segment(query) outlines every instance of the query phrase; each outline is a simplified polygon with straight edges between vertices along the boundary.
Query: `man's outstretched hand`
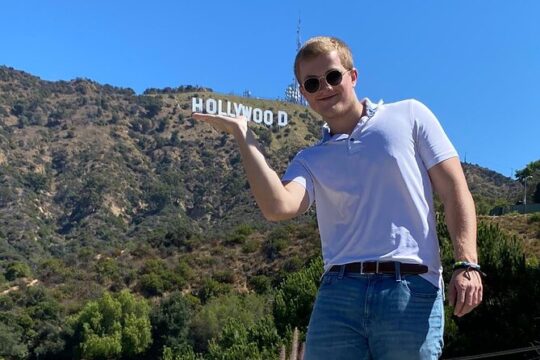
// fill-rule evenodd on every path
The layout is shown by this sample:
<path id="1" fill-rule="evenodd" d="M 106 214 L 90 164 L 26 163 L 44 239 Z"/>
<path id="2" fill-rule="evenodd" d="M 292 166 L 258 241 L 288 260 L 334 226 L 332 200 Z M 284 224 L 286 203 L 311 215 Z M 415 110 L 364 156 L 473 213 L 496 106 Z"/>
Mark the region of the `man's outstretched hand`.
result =
<path id="1" fill-rule="evenodd" d="M 247 120 L 244 116 L 236 117 L 223 116 L 219 115 L 206 114 L 194 112 L 192 115 L 193 118 L 197 120 L 202 121 L 209 123 L 212 127 L 219 131 L 225 132 L 229 134 L 234 135 L 239 130 L 243 132 L 247 131 Z"/>
<path id="2" fill-rule="evenodd" d="M 449 284 L 448 295 L 449 304 L 454 308 L 454 315 L 460 317 L 470 312 L 471 311 L 482 302 L 483 290 L 482 282 L 480 274 L 476 271 L 463 269 L 456 269 L 453 274 Z"/>

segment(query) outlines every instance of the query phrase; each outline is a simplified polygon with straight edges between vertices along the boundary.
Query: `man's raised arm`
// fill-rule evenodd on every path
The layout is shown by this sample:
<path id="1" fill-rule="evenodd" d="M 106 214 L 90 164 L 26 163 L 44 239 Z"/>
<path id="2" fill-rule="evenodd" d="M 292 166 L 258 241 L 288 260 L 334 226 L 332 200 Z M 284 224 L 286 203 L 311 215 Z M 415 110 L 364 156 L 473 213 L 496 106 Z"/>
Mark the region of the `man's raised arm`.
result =
<path id="1" fill-rule="evenodd" d="M 256 201 L 265 218 L 272 221 L 286 220 L 294 217 L 306 211 L 309 204 L 308 194 L 305 188 L 296 182 L 282 183 L 278 175 L 268 164 L 252 131 L 248 128 L 247 121 L 243 116 L 238 118 L 198 113 L 193 113 L 194 119 L 207 122 L 217 130 L 233 135 L 238 144 L 242 160 L 249 184 Z"/>

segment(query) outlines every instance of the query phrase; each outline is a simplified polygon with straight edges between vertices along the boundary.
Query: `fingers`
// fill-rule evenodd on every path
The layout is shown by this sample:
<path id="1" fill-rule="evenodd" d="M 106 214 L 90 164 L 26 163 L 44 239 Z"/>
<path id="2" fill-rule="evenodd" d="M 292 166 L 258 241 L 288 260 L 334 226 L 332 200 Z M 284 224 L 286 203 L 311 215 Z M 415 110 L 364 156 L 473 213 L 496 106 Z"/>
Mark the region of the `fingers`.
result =
<path id="1" fill-rule="evenodd" d="M 225 117 L 211 114 L 206 114 L 194 112 L 191 116 L 196 120 L 203 121 L 209 124 L 214 128 L 219 131 L 230 132 L 227 122 L 234 121 L 234 118 Z"/>
<path id="2" fill-rule="evenodd" d="M 233 117 L 220 115 L 208 114 L 193 112 L 192 117 L 197 120 L 203 121 L 208 123 L 212 126 L 217 130 L 232 134 L 239 129 L 247 130 L 247 119 L 243 116 Z"/>
<path id="3" fill-rule="evenodd" d="M 454 315 L 460 317 L 462 316 L 472 309 L 469 310 L 467 305 L 466 304 L 467 299 L 468 294 L 468 289 L 466 288 L 459 287 L 456 289 L 457 293 L 455 306 L 454 311 Z"/>
<path id="4" fill-rule="evenodd" d="M 449 306 L 455 307 L 456 295 L 456 290 L 451 281 L 449 288 L 448 293 Z"/>
<path id="5" fill-rule="evenodd" d="M 242 117 L 236 117 L 220 115 L 211 114 L 205 113 L 194 112 L 190 115 L 194 118 L 198 120 L 216 120 L 233 121 L 237 121 L 237 119 Z"/>
<path id="6" fill-rule="evenodd" d="M 218 117 L 216 115 L 203 113 L 193 112 L 191 115 L 191 117 L 197 120 L 206 121 L 210 120 L 210 121 Z"/>
<path id="7" fill-rule="evenodd" d="M 474 271 L 467 272 L 463 271 L 454 274 L 450 284 L 449 295 L 449 304 L 454 307 L 454 315 L 460 317 L 470 312 L 482 302 L 483 291 L 481 279 L 478 273 Z"/>

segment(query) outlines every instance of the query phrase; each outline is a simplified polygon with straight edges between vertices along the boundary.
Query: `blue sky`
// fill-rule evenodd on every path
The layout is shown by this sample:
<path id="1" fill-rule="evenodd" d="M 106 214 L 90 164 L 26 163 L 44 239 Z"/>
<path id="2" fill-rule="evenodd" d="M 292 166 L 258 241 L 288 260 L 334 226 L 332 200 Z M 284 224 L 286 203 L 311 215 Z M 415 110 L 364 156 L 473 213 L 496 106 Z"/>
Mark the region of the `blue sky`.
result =
<path id="1" fill-rule="evenodd" d="M 359 73 L 358 96 L 389 102 L 413 97 L 427 104 L 438 117 L 463 159 L 508 175 L 540 157 L 540 20 L 540 1 L 461 0 L 445 1 L 407 0 L 349 1 L 333 2 L 317 0 L 270 1 L 128 1 L 80 0 L 62 1 L 3 1 L 0 17 L 0 63 L 38 76 L 47 80 L 66 80 L 83 77 L 121 87 L 132 87 L 138 94 L 150 87 L 173 87 L 190 84 L 210 87 L 219 92 L 240 94 L 248 88 L 255 97 L 280 98 L 293 76 L 292 68 L 296 47 L 296 26 L 301 15 L 301 40 L 317 35 L 332 35 L 344 39 L 351 47 Z"/>

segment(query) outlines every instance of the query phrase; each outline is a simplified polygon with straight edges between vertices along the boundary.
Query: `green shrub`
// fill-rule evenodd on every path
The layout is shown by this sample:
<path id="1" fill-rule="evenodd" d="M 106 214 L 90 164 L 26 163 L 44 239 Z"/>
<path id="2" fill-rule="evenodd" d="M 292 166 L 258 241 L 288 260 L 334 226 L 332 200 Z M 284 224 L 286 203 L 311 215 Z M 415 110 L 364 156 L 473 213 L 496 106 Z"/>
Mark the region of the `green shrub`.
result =
<path id="1" fill-rule="evenodd" d="M 237 226 L 234 230 L 227 235 L 225 239 L 225 244 L 228 245 L 244 244 L 246 241 L 249 235 L 251 235 L 254 231 L 254 230 L 250 225 L 246 224 L 242 224 Z"/>
<path id="2" fill-rule="evenodd" d="M 144 95 L 138 97 L 138 102 L 146 111 L 145 117 L 152 118 L 155 116 L 160 112 L 163 105 L 163 103 L 160 96 L 144 96 Z"/>
<path id="3" fill-rule="evenodd" d="M 254 231 L 254 229 L 251 225 L 247 224 L 241 224 L 236 227 L 234 231 L 235 233 L 242 234 L 246 236 L 247 236 L 251 235 Z"/>
<path id="4" fill-rule="evenodd" d="M 213 279 L 206 279 L 201 286 L 197 292 L 197 296 L 203 304 L 208 301 L 212 298 L 229 293 L 233 288 L 228 284 L 223 284 Z"/>
<path id="5" fill-rule="evenodd" d="M 230 246 L 231 245 L 244 244 L 247 238 L 246 235 L 237 233 L 231 233 L 227 235 L 224 242 L 225 244 Z"/>
<path id="6" fill-rule="evenodd" d="M 214 272 L 213 276 L 213 279 L 221 283 L 233 284 L 235 281 L 235 276 L 233 271 L 229 269 L 225 270 L 223 270 Z"/>
<path id="7" fill-rule="evenodd" d="M 192 267 L 188 264 L 186 260 L 182 259 L 179 259 L 178 263 L 175 269 L 175 273 L 181 278 L 187 280 L 188 280 L 192 279 L 194 275 Z"/>
<path id="8" fill-rule="evenodd" d="M 138 299 L 128 291 L 124 290 L 115 296 L 107 292 L 97 301 L 90 301 L 72 320 L 77 349 L 80 357 L 85 359 L 118 358 L 122 356 L 129 357 L 143 353 L 152 343 L 149 313 L 150 308 L 144 299 Z"/>
<path id="9" fill-rule="evenodd" d="M 95 264 L 95 270 L 98 281 L 102 284 L 109 282 L 116 282 L 120 281 L 120 270 L 117 263 L 115 259 L 109 258 L 102 258 Z"/>
<path id="10" fill-rule="evenodd" d="M 299 256 L 295 255 L 285 261 L 282 267 L 282 271 L 286 273 L 291 273 L 299 271 L 303 266 L 304 262 Z"/>
<path id="11" fill-rule="evenodd" d="M 456 318 L 451 316 L 453 309 L 449 307 L 446 308 L 445 352 L 447 356 L 459 356 L 467 354 L 489 352 L 514 348 L 537 341 L 540 330 L 540 323 L 534 320 L 540 313 L 540 304 L 537 300 L 540 296 L 540 268 L 532 262 L 528 266 L 521 241 L 505 233 L 496 225 L 480 222 L 478 226 L 477 238 L 479 262 L 488 276 L 484 280 L 483 303 L 463 318 Z M 440 238 L 445 280 L 447 284 L 452 274 L 451 265 L 454 260 L 448 230 L 441 217 L 438 222 L 438 234 Z"/>
<path id="12" fill-rule="evenodd" d="M 43 261 L 40 265 L 39 270 L 40 278 L 42 281 L 46 281 L 50 283 L 60 283 L 65 282 L 66 279 L 73 275 L 73 272 L 65 265 L 63 261 L 54 258 L 50 258 Z"/>
<path id="13" fill-rule="evenodd" d="M 282 334 L 289 332 L 296 326 L 303 332 L 307 327 L 318 288 L 319 283 L 319 279 L 323 271 L 323 264 L 321 258 L 317 258 L 310 263 L 308 267 L 298 272 L 289 275 L 280 286 L 275 295 L 273 312 L 277 329 Z"/>
<path id="14" fill-rule="evenodd" d="M 209 340 L 213 338 L 217 338 L 227 323 L 232 321 L 247 327 L 253 326 L 255 323 L 268 314 L 267 300 L 265 298 L 255 294 L 238 295 L 230 292 L 229 294 L 213 298 L 201 308 L 194 317 L 191 324 L 191 335 L 195 350 L 199 352 L 207 350 Z"/>
<path id="15" fill-rule="evenodd" d="M 248 239 L 242 246 L 242 252 L 246 254 L 255 252 L 259 249 L 259 245 L 260 246 L 258 241 L 254 239 Z"/>
<path id="16" fill-rule="evenodd" d="M 160 295 L 166 290 L 166 286 L 162 278 L 158 274 L 152 273 L 142 275 L 139 281 L 141 291 L 145 294 L 149 296 L 155 296 Z"/>
<path id="17" fill-rule="evenodd" d="M 204 360 L 203 356 L 194 352 L 192 346 L 186 345 L 179 348 L 172 348 L 167 346 L 163 347 L 162 355 L 161 360 Z"/>
<path id="18" fill-rule="evenodd" d="M 168 347 L 172 354 L 178 354 L 180 350 L 190 348 L 188 340 L 189 326 L 194 311 L 192 303 L 177 291 L 172 293 L 169 297 L 161 299 L 159 303 L 153 310 L 151 315 L 152 333 L 153 342 L 151 352 L 155 357 L 164 351 L 164 347 Z"/>
<path id="19" fill-rule="evenodd" d="M 229 321 L 224 327 L 220 335 L 210 342 L 208 358 L 218 360 L 227 360 L 248 359 L 259 360 L 274 359 L 278 358 L 280 345 L 282 341 L 274 325 L 271 317 L 268 316 L 263 318 L 253 325 L 249 326 L 233 321 Z"/>
<path id="20" fill-rule="evenodd" d="M 35 172 L 29 172 L 23 175 L 23 180 L 24 184 L 37 193 L 43 191 L 47 191 L 49 187 L 49 178 L 44 174 L 39 173 Z"/>
<path id="21" fill-rule="evenodd" d="M 9 281 L 12 281 L 18 278 L 27 277 L 31 277 L 31 271 L 29 266 L 25 263 L 17 261 L 10 264 L 7 267 L 4 274 L 5 278 Z"/>
<path id="22" fill-rule="evenodd" d="M 159 295 L 166 291 L 180 288 L 184 286 L 186 282 L 186 280 L 180 272 L 171 270 L 163 260 L 159 259 L 148 259 L 140 270 L 141 276 L 139 282 L 140 288 L 146 295 L 153 296 Z M 177 269 L 182 270 L 178 266 Z"/>
<path id="23" fill-rule="evenodd" d="M 0 343 L 1 347 L 0 352 L 0 360 L 5 356 L 6 359 L 24 359 L 28 357 L 29 351 L 26 345 L 23 340 L 23 331 L 18 326 L 14 327 L 4 323 L 4 321 L 0 321 Z"/>
<path id="24" fill-rule="evenodd" d="M 278 227 L 270 232 L 267 237 L 263 247 L 263 251 L 268 259 L 272 260 L 279 256 L 282 251 L 289 245 L 289 234 L 285 227 Z"/>
<path id="25" fill-rule="evenodd" d="M 257 276 L 250 277 L 248 281 L 249 286 L 257 293 L 262 294 L 269 292 L 271 290 L 272 282 L 270 278 L 268 276 L 264 275 L 255 275 Z"/>
<path id="26" fill-rule="evenodd" d="M 537 222 L 540 222 L 540 213 L 537 212 L 529 216 L 527 220 L 527 223 L 530 224 Z"/>

